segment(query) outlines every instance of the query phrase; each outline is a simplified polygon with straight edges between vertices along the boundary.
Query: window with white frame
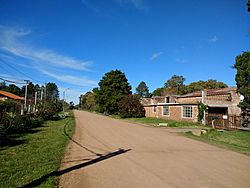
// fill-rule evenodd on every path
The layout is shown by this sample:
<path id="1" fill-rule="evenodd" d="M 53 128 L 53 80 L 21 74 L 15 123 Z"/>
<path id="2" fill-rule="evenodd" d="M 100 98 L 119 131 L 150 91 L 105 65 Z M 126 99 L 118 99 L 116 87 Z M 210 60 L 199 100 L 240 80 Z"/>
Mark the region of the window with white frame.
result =
<path id="1" fill-rule="evenodd" d="M 181 107 L 183 108 L 183 113 L 182 113 L 184 118 L 192 118 L 193 114 L 191 113 L 193 113 L 192 106 L 185 106 Z"/>
<path id="2" fill-rule="evenodd" d="M 169 116 L 169 106 L 163 106 L 163 115 L 168 116 Z"/>

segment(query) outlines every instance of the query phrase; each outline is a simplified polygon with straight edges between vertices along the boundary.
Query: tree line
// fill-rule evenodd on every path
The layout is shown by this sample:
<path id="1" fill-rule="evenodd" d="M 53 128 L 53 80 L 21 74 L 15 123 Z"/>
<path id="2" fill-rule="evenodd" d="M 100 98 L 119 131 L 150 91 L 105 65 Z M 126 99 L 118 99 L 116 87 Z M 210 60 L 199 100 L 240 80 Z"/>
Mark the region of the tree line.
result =
<path id="1" fill-rule="evenodd" d="M 0 100 L 0 145 L 8 144 L 10 140 L 9 138 L 13 133 L 15 134 L 24 133 L 28 131 L 32 128 L 39 126 L 46 120 L 56 120 L 60 118 L 58 114 L 63 108 L 63 101 L 59 100 L 59 93 L 57 85 L 54 83 L 48 83 L 44 86 L 35 85 L 31 82 L 27 84 L 27 109 L 22 103 L 10 99 L 4 100 Z M 20 88 L 13 84 L 8 85 L 4 82 L 0 84 L 0 89 L 23 97 L 25 96 L 25 91 L 26 85 Z M 36 104 L 35 103 L 35 96 L 37 97 Z"/>
<path id="2" fill-rule="evenodd" d="M 143 107 L 140 102 L 140 96 L 136 95 L 133 95 L 131 90 L 132 88 L 129 83 L 124 73 L 119 70 L 112 70 L 106 73 L 102 78 L 99 83 L 99 87 L 92 90 L 83 95 L 80 96 L 80 102 L 79 104 L 80 108 L 91 111 L 95 111 L 106 114 L 110 115 L 115 114 L 125 118 L 128 117 L 142 117 L 145 115 L 145 111 Z"/>
<path id="3" fill-rule="evenodd" d="M 206 89 L 213 89 L 224 88 L 228 87 L 228 85 L 222 82 L 212 79 L 210 79 L 206 81 L 200 80 L 196 82 L 193 82 L 187 85 L 184 84 L 184 83 L 186 79 L 182 76 L 177 75 L 173 75 L 170 79 L 165 82 L 163 87 L 158 88 L 153 91 L 152 95 L 155 96 L 160 96 L 170 94 L 183 95 L 189 93 L 195 92 L 196 91 L 200 91 Z"/>
<path id="4" fill-rule="evenodd" d="M 144 81 L 141 81 L 136 88 L 136 93 L 132 94 L 131 87 L 124 73 L 119 70 L 112 70 L 106 73 L 100 81 L 98 85 L 100 86 L 92 90 L 83 95 L 80 96 L 80 102 L 79 104 L 80 108 L 91 111 L 96 111 L 101 113 L 112 114 L 118 114 L 124 117 L 141 117 L 145 115 L 144 109 L 140 102 L 140 98 L 143 97 L 160 96 L 170 94 L 185 94 L 190 92 L 199 91 L 203 89 L 209 89 L 222 88 L 229 87 L 224 83 L 216 80 L 200 81 L 191 83 L 188 85 L 184 85 L 185 78 L 182 76 L 173 75 L 170 79 L 165 82 L 164 87 L 155 89 L 151 95 L 148 87 Z"/>
<path id="5" fill-rule="evenodd" d="M 201 80 L 187 84 L 184 83 L 186 79 L 180 75 L 174 75 L 164 83 L 163 87 L 157 88 L 150 94 L 149 89 L 144 81 L 141 81 L 136 88 L 136 93 L 132 95 L 131 87 L 124 73 L 119 70 L 113 70 L 106 73 L 100 81 L 98 85 L 100 86 L 85 94 L 80 96 L 80 102 L 79 104 L 80 108 L 91 111 L 96 111 L 101 113 L 114 114 L 119 114 L 125 117 L 132 117 L 136 116 L 139 117 L 144 116 L 145 110 L 144 112 L 143 108 L 140 103 L 140 97 L 162 96 L 170 94 L 181 95 L 205 89 L 212 89 L 225 88 L 229 86 L 222 82 L 212 79 L 205 81 Z M 237 84 L 238 90 L 240 94 L 244 95 L 244 100 L 240 103 L 240 107 L 244 109 L 250 109 L 250 52 L 244 52 L 244 53 L 236 57 L 236 62 L 233 67 L 238 71 L 235 78 Z"/>
<path id="6" fill-rule="evenodd" d="M 157 96 L 169 94 L 184 94 L 190 92 L 206 89 L 223 88 L 228 86 L 222 82 L 220 82 L 213 80 L 194 82 L 188 85 L 184 85 L 185 78 L 182 76 L 173 75 L 170 79 L 165 82 L 164 87 L 158 88 L 150 95 L 148 87 L 144 81 L 140 82 L 136 89 L 136 93 L 132 95 L 131 87 L 124 73 L 119 70 L 112 70 L 104 75 L 99 83 L 99 87 L 92 90 L 83 95 L 80 96 L 80 108 L 91 111 L 96 111 L 101 113 L 110 114 L 118 114 L 123 117 L 141 117 L 145 115 L 144 109 L 140 102 L 140 97 L 151 97 L 152 95 Z"/>
<path id="7" fill-rule="evenodd" d="M 35 94 L 37 91 L 37 98 L 39 99 L 43 98 L 41 99 L 48 101 L 58 100 L 59 98 L 59 93 L 57 85 L 55 83 L 51 83 L 51 82 L 45 84 L 45 86 L 43 85 L 35 84 L 35 85 L 31 82 L 30 81 L 27 85 L 27 98 L 31 100 L 34 100 Z M 14 84 L 9 84 L 8 86 L 5 82 L 1 82 L 3 83 L 0 83 L 0 90 L 6 91 L 22 97 L 25 97 L 25 90 L 26 86 L 25 85 L 20 88 Z"/>
<path id="8" fill-rule="evenodd" d="M 36 113 L 36 115 L 46 120 L 47 119 L 51 119 L 56 114 L 61 111 L 62 111 L 63 107 L 63 103 L 64 102 L 59 99 L 59 95 L 58 86 L 54 83 L 50 82 L 40 86 L 41 85 L 35 84 L 35 85 L 31 82 L 30 81 L 27 85 L 27 97 L 26 95 L 27 103 L 27 107 L 26 109 L 24 105 L 23 112 L 24 114 L 34 112 Z M 9 112 L 16 114 L 20 114 L 21 108 L 21 103 L 15 101 L 9 100 L 5 100 L 7 101 L 0 101 L 0 116 L 2 117 L 8 115 L 8 111 Z M 21 88 L 15 85 L 16 84 L 11 84 L 7 85 L 5 82 L 1 82 L 3 83 L 0 83 L 0 90 L 6 91 L 22 97 L 25 97 L 25 91 L 26 85 L 22 86 Z M 31 105 L 33 111 L 29 111 L 28 105 Z M 35 102 L 35 97 L 36 99 L 36 105 Z"/>

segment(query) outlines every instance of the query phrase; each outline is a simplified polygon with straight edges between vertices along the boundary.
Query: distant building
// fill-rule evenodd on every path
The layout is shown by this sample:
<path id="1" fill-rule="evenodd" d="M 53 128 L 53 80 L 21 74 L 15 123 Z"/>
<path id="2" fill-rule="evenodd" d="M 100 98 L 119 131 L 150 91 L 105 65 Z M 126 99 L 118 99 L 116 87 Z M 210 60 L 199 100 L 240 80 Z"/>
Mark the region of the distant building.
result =
<path id="1" fill-rule="evenodd" d="M 4 101 L 4 100 L 8 99 L 13 100 L 20 102 L 24 101 L 25 99 L 22 97 L 21 97 L 9 92 L 0 90 L 0 100 Z"/>

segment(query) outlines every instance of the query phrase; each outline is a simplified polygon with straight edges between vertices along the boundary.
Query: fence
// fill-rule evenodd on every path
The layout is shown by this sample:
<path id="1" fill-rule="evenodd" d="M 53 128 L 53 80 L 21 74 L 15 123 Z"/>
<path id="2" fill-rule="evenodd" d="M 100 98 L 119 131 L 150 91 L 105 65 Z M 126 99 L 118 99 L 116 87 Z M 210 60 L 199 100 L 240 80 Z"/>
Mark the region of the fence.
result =
<path id="1" fill-rule="evenodd" d="M 242 125 L 241 116 L 232 115 L 214 114 L 210 114 L 210 113 L 206 115 L 206 124 L 212 127 L 222 129 L 237 129 L 242 127 Z"/>

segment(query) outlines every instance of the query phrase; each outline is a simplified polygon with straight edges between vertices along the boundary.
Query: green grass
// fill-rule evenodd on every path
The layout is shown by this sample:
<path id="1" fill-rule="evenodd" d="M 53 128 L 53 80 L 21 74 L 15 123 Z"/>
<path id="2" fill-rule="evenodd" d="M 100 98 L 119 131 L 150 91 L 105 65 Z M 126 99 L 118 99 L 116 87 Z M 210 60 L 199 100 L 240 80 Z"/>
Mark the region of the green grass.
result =
<path id="1" fill-rule="evenodd" d="M 185 133 L 185 135 L 191 138 L 192 138 L 206 142 L 210 144 L 216 145 L 221 147 L 229 149 L 242 153 L 249 155 L 250 155 L 250 132 L 248 131 L 231 131 L 219 132 L 215 130 L 210 130 L 207 134 L 199 136 L 194 136 L 191 132 Z"/>
<path id="2" fill-rule="evenodd" d="M 13 139 L 15 136 L 15 142 L 14 140 L 11 146 L 0 147 L 0 187 L 3 188 L 20 187 L 24 186 L 41 178 L 54 171 L 59 169 L 62 158 L 64 154 L 65 148 L 68 142 L 68 138 L 64 133 L 64 129 L 65 124 L 67 125 L 65 128 L 66 132 L 70 135 L 72 135 L 74 130 L 74 118 L 72 114 L 67 118 L 62 120 L 54 121 L 48 121 L 40 127 L 32 129 L 29 133 L 16 135 L 12 135 Z M 57 183 L 57 178 L 52 176 L 45 179 L 41 183 L 38 187 L 55 187 Z"/>
<path id="3" fill-rule="evenodd" d="M 160 124 L 158 123 L 166 123 L 168 124 L 167 127 L 177 127 L 181 128 L 184 127 L 188 127 L 192 128 L 194 127 L 198 127 L 203 126 L 199 123 L 189 122 L 180 121 L 168 120 L 157 118 L 147 117 L 144 117 L 140 118 L 128 118 L 124 119 L 126 120 L 138 123 L 146 124 L 156 126 Z"/>

